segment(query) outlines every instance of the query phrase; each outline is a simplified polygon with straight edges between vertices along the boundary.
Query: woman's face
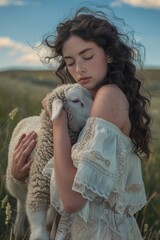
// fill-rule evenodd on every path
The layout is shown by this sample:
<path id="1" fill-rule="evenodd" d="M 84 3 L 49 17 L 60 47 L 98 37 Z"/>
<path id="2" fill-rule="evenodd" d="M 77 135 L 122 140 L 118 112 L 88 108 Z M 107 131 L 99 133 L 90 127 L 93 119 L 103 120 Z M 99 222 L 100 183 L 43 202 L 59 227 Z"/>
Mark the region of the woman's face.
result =
<path id="1" fill-rule="evenodd" d="M 108 68 L 108 63 L 109 57 L 105 54 L 104 50 L 95 43 L 91 41 L 86 41 L 79 37 L 74 35 L 72 35 L 63 45 L 62 51 L 64 60 L 66 64 L 68 70 L 71 75 L 75 81 L 93 92 L 98 90 L 99 86 L 106 76 Z"/>

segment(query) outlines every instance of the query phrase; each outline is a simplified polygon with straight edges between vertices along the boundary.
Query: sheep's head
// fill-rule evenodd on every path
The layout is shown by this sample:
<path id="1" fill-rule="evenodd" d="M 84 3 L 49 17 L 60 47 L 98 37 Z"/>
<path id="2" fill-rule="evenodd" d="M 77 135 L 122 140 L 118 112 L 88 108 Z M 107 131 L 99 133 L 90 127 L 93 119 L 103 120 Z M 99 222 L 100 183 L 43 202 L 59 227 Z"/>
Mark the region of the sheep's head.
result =
<path id="1" fill-rule="evenodd" d="M 48 100 L 48 107 L 52 114 L 51 115 L 51 120 L 53 121 L 58 118 L 61 111 L 64 108 L 67 114 L 69 120 L 69 124 L 70 128 L 72 128 L 73 131 L 78 132 L 82 129 L 85 124 L 86 120 L 89 115 L 93 101 L 90 93 L 87 89 L 83 87 L 78 84 L 67 84 L 60 86 L 53 90 Z"/>

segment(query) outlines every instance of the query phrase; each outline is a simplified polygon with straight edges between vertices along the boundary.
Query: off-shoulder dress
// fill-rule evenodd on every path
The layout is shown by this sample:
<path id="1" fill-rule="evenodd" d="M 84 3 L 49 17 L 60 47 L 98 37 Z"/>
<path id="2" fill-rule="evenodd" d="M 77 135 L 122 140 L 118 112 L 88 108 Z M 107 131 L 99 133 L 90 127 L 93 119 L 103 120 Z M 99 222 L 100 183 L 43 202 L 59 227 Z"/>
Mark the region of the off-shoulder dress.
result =
<path id="1" fill-rule="evenodd" d="M 122 132 L 117 126 L 103 119 L 95 117 L 89 117 L 84 128 L 82 129 L 77 142 L 72 148 L 72 155 L 73 163 L 77 170 L 72 189 L 82 194 L 83 197 L 87 199 L 85 206 L 78 212 L 71 214 L 64 214 L 63 205 L 58 193 L 54 179 L 52 179 L 51 186 L 51 203 L 63 217 L 58 226 L 56 237 L 55 240 L 62 240 L 66 239 L 73 240 L 143 240 L 134 216 L 147 202 L 141 168 L 141 160 L 133 151 L 134 146 L 130 138 L 124 134 Z"/>

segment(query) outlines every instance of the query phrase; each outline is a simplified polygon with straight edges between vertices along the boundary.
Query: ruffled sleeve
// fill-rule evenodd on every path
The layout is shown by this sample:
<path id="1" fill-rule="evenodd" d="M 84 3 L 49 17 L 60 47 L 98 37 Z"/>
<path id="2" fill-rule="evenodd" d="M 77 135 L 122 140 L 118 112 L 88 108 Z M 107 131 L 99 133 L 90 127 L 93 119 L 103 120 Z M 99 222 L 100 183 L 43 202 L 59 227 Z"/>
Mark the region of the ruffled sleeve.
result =
<path id="1" fill-rule="evenodd" d="M 73 184 L 72 189 L 82 194 L 82 196 L 90 201 L 93 201 L 100 197 L 107 201 L 114 210 L 122 214 L 127 211 L 128 214 L 132 215 L 143 207 L 146 203 L 146 197 L 141 172 L 141 168 L 140 159 L 133 152 L 133 144 L 130 138 L 123 134 L 117 126 L 100 118 L 90 117 L 87 121 L 85 126 L 81 133 L 77 142 L 72 148 L 72 157 L 74 165 L 77 169 L 77 172 Z"/>
<path id="2" fill-rule="evenodd" d="M 72 157 L 75 167 L 77 167 L 77 173 L 74 180 L 73 186 L 73 190 L 80 192 L 84 197 L 91 201 L 97 196 L 103 197 L 108 200 L 111 192 L 119 192 L 124 190 L 125 186 L 126 145 L 124 139 L 119 138 L 111 123 L 107 126 L 107 122 L 96 118 L 89 118 L 79 138 L 77 143 L 72 147 Z"/>

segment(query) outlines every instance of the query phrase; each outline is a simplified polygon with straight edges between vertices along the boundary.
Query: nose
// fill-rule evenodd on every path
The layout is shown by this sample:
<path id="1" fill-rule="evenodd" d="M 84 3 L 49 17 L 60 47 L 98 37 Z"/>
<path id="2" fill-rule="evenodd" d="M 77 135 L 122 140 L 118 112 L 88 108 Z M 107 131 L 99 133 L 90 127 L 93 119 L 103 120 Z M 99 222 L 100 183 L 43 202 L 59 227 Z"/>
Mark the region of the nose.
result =
<path id="1" fill-rule="evenodd" d="M 76 71 L 77 73 L 81 72 L 81 67 L 79 63 L 77 63 L 76 66 Z"/>
<path id="2" fill-rule="evenodd" d="M 85 69 L 82 63 L 80 61 L 76 63 L 76 72 L 79 73 L 85 72 Z"/>

